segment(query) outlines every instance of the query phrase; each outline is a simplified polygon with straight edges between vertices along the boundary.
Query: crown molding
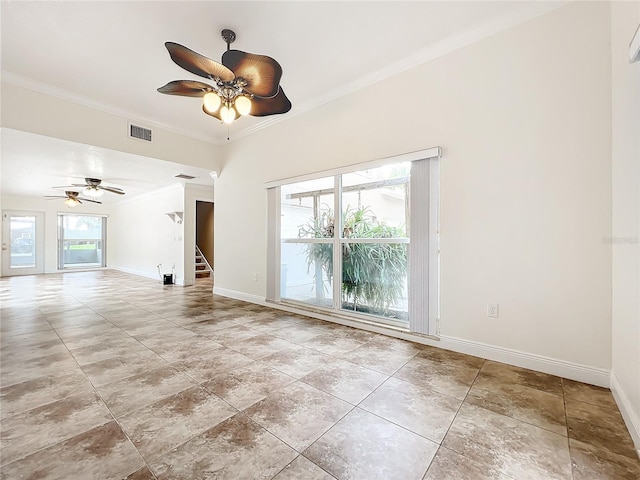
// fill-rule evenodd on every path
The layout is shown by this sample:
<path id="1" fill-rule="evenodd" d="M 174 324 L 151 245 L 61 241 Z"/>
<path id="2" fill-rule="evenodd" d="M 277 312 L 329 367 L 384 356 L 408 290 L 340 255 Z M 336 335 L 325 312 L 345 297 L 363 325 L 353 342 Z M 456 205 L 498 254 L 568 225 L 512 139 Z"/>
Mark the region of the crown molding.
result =
<path id="1" fill-rule="evenodd" d="M 405 71 L 481 40 L 538 17 L 568 4 L 569 0 L 555 2 L 538 2 L 523 10 L 502 16 L 475 28 L 450 36 L 386 67 L 373 73 L 344 84 L 338 88 L 293 107 L 285 116 L 274 116 L 235 133 L 233 139 L 220 141 L 171 125 L 164 124 L 152 119 L 143 117 L 133 112 L 102 103 L 92 99 L 3 70 L 2 75 L 3 81 L 11 84 L 119 116 L 154 127 L 161 128 L 191 138 L 219 146 L 223 146 L 276 124 L 282 122 L 339 99 Z"/>
<path id="2" fill-rule="evenodd" d="M 2 72 L 2 82 L 30 90 L 74 103 L 110 114 L 125 118 L 129 121 L 135 123 L 139 123 L 147 127 L 164 129 L 183 136 L 219 146 L 225 144 L 208 137 L 196 134 L 191 131 L 162 123 L 127 110 L 112 106 L 84 96 L 79 95 L 64 89 L 31 79 L 3 69 Z"/>
<path id="3" fill-rule="evenodd" d="M 339 99 L 405 71 L 427 62 L 435 59 L 491 36 L 536 18 L 568 4 L 570 0 L 565 1 L 537 3 L 525 10 L 509 14 L 475 28 L 446 38 L 421 50 L 378 71 L 347 83 L 336 89 L 301 104 L 294 106 L 286 116 L 272 117 L 260 123 L 243 130 L 236 135 L 233 140 L 239 139 L 273 125 L 289 119 Z"/>

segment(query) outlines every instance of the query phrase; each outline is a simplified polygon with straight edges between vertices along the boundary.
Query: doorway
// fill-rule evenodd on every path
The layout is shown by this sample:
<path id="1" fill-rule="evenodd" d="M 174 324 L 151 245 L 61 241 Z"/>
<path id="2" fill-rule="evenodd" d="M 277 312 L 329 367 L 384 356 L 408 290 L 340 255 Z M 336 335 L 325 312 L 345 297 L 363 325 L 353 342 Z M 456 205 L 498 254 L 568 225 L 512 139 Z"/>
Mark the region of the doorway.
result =
<path id="1" fill-rule="evenodd" d="M 196 279 L 206 277 L 212 277 L 214 266 L 214 203 L 206 201 L 196 201 L 196 246 L 199 251 L 206 262 L 206 266 L 201 264 L 198 260 L 196 257 Z M 198 257 L 198 250 L 195 255 Z"/>
<path id="2" fill-rule="evenodd" d="M 44 212 L 16 211 L 4 211 L 2 216 L 2 275 L 7 276 L 40 274 L 44 273 Z"/>

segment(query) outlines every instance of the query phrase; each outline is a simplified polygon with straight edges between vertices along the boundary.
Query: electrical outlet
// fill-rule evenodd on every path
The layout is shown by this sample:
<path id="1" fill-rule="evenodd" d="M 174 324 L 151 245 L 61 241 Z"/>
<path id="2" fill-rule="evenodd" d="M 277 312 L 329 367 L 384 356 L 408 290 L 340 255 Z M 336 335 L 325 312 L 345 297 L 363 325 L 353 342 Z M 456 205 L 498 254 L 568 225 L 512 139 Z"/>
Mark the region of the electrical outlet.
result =
<path id="1" fill-rule="evenodd" d="M 487 317 L 499 318 L 499 305 L 497 304 L 487 304 Z"/>
<path id="2" fill-rule="evenodd" d="M 254 272 L 253 277 L 254 282 L 257 282 L 258 280 L 258 276 L 256 272 L 255 274 Z"/>

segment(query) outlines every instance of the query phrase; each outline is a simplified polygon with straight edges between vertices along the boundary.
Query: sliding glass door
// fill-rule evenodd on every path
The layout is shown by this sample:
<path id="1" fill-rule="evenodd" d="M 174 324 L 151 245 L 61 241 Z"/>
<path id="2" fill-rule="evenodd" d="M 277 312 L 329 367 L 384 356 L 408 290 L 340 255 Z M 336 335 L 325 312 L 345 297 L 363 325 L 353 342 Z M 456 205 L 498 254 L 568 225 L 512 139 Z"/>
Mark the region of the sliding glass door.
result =
<path id="1" fill-rule="evenodd" d="M 280 190 L 280 229 L 281 247 L 280 298 L 340 311 L 350 314 L 374 316 L 405 327 L 408 321 L 407 277 L 408 273 L 409 218 L 408 214 L 410 167 L 409 162 L 283 185 Z"/>
<path id="2" fill-rule="evenodd" d="M 2 274 L 6 276 L 39 274 L 44 273 L 44 213 L 36 212 L 4 211 L 2 221 L 3 225 L 2 238 Z"/>
<path id="3" fill-rule="evenodd" d="M 409 198 L 410 163 L 406 162 L 383 167 L 364 170 L 342 175 L 340 183 L 342 211 L 342 227 L 340 231 L 342 286 L 342 310 L 374 315 L 405 324 L 408 320 L 408 301 L 407 286 L 408 266 L 409 222 L 408 208 Z"/>
<path id="4" fill-rule="evenodd" d="M 308 181 L 284 185 L 281 190 L 281 248 L 280 297 L 286 299 L 332 309 L 334 292 L 333 283 L 334 227 L 334 177 L 326 177 Z"/>
<path id="5" fill-rule="evenodd" d="M 437 336 L 439 331 L 439 172 L 440 148 L 436 147 L 366 163 L 303 176 L 296 179 L 277 180 L 266 185 L 268 218 L 267 243 L 267 300 L 276 303 L 296 304 L 304 309 L 388 325 L 412 332 Z"/>

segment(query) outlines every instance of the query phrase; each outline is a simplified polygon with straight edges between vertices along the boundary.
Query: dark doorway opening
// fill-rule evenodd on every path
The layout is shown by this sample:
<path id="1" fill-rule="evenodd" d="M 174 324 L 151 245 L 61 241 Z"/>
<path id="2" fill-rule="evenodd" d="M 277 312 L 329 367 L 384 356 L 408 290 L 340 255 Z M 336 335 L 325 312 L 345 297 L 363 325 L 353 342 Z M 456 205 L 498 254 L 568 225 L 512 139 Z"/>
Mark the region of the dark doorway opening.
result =
<path id="1" fill-rule="evenodd" d="M 214 203 L 205 201 L 196 201 L 196 279 L 206 277 L 212 277 L 214 265 Z M 202 262 L 198 258 L 198 249 L 206 261 L 211 270 L 207 268 L 203 268 Z"/>

